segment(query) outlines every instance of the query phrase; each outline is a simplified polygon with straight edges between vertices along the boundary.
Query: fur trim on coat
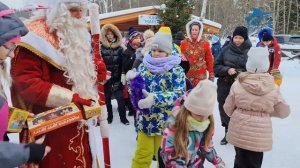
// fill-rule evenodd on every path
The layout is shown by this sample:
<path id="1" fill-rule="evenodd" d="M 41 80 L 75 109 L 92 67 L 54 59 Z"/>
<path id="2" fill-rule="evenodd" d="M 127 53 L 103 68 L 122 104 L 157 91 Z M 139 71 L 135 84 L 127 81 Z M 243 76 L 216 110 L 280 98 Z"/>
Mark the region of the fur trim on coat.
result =
<path id="1" fill-rule="evenodd" d="M 197 42 L 199 42 L 202 36 L 203 31 L 203 27 L 204 27 L 202 22 L 198 20 L 193 20 L 189 21 L 186 25 L 186 31 L 188 39 L 192 42 L 191 31 L 190 32 L 190 27 L 192 24 L 192 23 L 196 22 L 200 24 L 200 30 L 197 40 Z"/>
<path id="2" fill-rule="evenodd" d="M 154 37 L 154 32 L 151 30 L 150 29 L 146 30 L 143 34 L 143 37 L 145 41 L 145 45 L 142 50 L 141 52 L 143 56 L 144 55 L 151 50 L 151 45 L 153 41 Z"/>
<path id="3" fill-rule="evenodd" d="M 101 30 L 101 38 L 102 46 L 103 44 L 106 48 L 110 48 L 110 47 L 114 49 L 118 47 L 122 44 L 122 36 L 119 30 L 115 25 L 111 24 L 107 24 L 103 26 Z M 109 44 L 107 37 L 106 39 L 106 34 L 108 30 L 112 30 L 112 31 L 115 36 L 117 41 L 110 46 L 110 42 Z"/>

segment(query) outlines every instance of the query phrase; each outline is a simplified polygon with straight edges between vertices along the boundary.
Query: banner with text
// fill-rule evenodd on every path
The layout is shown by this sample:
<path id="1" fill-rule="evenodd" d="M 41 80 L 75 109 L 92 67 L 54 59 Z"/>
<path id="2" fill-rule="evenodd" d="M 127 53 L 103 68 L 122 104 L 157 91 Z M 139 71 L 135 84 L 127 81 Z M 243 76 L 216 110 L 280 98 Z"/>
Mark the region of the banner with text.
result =
<path id="1" fill-rule="evenodd" d="M 160 25 L 160 17 L 157 15 L 139 15 L 138 24 L 141 25 Z"/>

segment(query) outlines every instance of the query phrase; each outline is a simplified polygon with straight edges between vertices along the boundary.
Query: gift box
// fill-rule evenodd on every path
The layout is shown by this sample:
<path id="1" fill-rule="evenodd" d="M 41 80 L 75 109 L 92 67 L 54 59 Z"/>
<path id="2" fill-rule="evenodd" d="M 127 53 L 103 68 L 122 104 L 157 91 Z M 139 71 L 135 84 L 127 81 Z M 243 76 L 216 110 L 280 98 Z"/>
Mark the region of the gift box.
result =
<path id="1" fill-rule="evenodd" d="M 26 121 L 29 114 L 29 112 L 27 111 L 12 107 L 9 107 L 9 118 L 7 130 L 8 132 L 19 133 L 21 132 Z"/>
<path id="2" fill-rule="evenodd" d="M 30 136 L 35 137 L 40 135 L 60 128 L 65 126 L 79 121 L 83 119 L 82 113 L 74 103 L 68 105 L 59 107 L 36 115 L 35 117 L 27 121 L 28 123 L 28 127 L 30 132 Z"/>
<path id="3" fill-rule="evenodd" d="M 101 114 L 101 107 L 98 101 L 91 100 L 94 102 L 93 106 L 85 106 L 85 105 L 83 106 L 84 110 L 85 119 L 88 119 Z"/>

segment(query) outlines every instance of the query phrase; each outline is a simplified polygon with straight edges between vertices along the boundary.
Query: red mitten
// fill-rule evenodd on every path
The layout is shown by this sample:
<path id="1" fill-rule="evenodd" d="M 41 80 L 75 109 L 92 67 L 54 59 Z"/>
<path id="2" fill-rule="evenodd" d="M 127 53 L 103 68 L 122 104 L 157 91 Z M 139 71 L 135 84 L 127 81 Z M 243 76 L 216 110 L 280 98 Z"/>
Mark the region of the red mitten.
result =
<path id="1" fill-rule="evenodd" d="M 97 77 L 98 81 L 102 81 L 106 80 L 107 76 L 107 69 L 105 63 L 103 62 L 104 61 L 98 58 L 94 58 L 96 59 L 94 61 L 97 68 Z"/>
<path id="2" fill-rule="evenodd" d="M 84 99 L 79 96 L 80 95 L 76 93 L 74 94 L 73 95 L 72 101 L 82 112 L 83 110 L 83 105 L 90 106 L 94 105 L 93 104 L 93 101 L 90 99 Z"/>

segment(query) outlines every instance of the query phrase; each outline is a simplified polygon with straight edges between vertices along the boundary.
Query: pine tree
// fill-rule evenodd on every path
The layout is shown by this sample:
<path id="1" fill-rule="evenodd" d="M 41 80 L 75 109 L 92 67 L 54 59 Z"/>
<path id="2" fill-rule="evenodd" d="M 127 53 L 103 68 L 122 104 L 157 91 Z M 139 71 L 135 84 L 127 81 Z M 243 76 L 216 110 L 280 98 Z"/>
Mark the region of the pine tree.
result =
<path id="1" fill-rule="evenodd" d="M 159 13 L 160 18 L 161 16 L 161 23 L 166 26 L 169 26 L 174 34 L 179 31 L 180 31 L 184 30 L 185 26 L 190 19 L 190 14 L 192 13 L 193 7 L 194 9 L 193 2 L 190 0 L 165 0 L 164 3 L 165 1 L 166 8 L 162 10 Z"/>

